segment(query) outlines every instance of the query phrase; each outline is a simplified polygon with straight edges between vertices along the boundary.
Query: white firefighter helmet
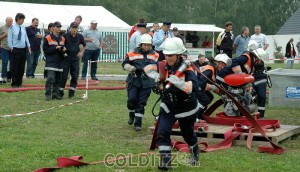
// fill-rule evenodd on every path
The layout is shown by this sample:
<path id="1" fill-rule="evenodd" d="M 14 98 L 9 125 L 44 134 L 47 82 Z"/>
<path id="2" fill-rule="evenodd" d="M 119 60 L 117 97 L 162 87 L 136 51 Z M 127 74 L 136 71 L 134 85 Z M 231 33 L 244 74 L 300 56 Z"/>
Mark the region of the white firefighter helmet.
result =
<path id="1" fill-rule="evenodd" d="M 220 62 L 222 62 L 226 64 L 226 66 L 230 66 L 232 62 L 232 61 L 228 56 L 227 54 L 219 54 L 215 56 L 214 60 Z"/>
<path id="2" fill-rule="evenodd" d="M 151 35 L 147 34 L 143 34 L 140 39 L 140 44 L 144 44 L 142 43 L 147 44 L 152 44 L 152 39 Z"/>
<path id="3" fill-rule="evenodd" d="M 258 48 L 258 49 L 252 51 L 255 55 L 255 56 L 264 61 L 267 61 L 268 59 L 266 51 L 262 48 Z"/>
<path id="4" fill-rule="evenodd" d="M 247 51 L 250 51 L 255 50 L 259 47 L 258 43 L 254 40 L 250 40 L 247 47 Z"/>
<path id="5" fill-rule="evenodd" d="M 163 49 L 163 53 L 168 55 L 177 54 L 181 54 L 187 51 L 181 39 L 177 37 L 173 37 L 175 38 L 167 38 L 160 47 Z"/>

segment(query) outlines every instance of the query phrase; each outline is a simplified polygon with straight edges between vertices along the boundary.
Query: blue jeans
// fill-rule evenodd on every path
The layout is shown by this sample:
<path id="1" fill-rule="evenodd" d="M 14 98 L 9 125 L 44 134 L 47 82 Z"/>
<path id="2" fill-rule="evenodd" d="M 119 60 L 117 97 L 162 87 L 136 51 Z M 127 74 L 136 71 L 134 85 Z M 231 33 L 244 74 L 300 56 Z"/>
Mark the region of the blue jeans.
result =
<path id="1" fill-rule="evenodd" d="M 100 49 L 96 49 L 98 50 L 85 50 L 83 58 L 84 58 L 84 63 L 82 69 L 82 77 L 86 77 L 87 73 L 87 66 L 88 60 L 95 61 L 97 61 L 99 57 L 100 51 Z M 95 77 L 96 76 L 97 66 L 97 62 L 93 62 L 95 63 L 91 63 L 91 77 Z"/>
<path id="2" fill-rule="evenodd" d="M 9 60 L 10 62 L 11 56 L 11 51 L 3 48 L 1 48 L 2 65 L 1 77 L 3 78 L 7 78 L 7 72 L 8 70 L 7 71 L 8 65 Z M 10 68 L 11 70 L 11 67 Z"/>
<path id="3" fill-rule="evenodd" d="M 38 60 L 40 55 L 40 50 L 36 50 L 38 51 L 32 51 L 31 54 L 27 53 L 26 55 L 27 59 L 27 66 L 26 73 L 26 77 L 34 77 L 35 71 L 38 64 Z"/>
<path id="4" fill-rule="evenodd" d="M 286 68 L 289 69 L 293 68 L 294 61 L 294 57 L 287 57 L 287 59 Z"/>

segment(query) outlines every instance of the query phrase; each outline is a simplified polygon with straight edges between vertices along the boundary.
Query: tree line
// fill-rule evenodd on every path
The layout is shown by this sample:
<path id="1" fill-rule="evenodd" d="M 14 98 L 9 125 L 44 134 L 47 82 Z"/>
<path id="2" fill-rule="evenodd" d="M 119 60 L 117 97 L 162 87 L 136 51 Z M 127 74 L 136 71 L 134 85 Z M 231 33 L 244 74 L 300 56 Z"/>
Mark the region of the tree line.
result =
<path id="1" fill-rule="evenodd" d="M 83 0 L 19 0 L 13 2 L 39 3 L 46 4 L 79 5 L 102 6 L 129 24 L 134 25 L 139 18 L 144 17 L 147 22 L 156 22 L 171 21 L 174 23 L 201 24 L 214 24 L 219 27 L 224 27 L 225 21 L 231 21 L 234 23 L 233 30 L 235 35 L 240 34 L 242 26 L 248 26 L 253 34 L 253 29 L 255 25 L 259 25 L 262 27 L 263 33 L 270 35 L 274 35 L 289 18 L 300 6 L 300 0 L 218 0 Z M 78 14 L 83 13 L 78 10 Z"/>

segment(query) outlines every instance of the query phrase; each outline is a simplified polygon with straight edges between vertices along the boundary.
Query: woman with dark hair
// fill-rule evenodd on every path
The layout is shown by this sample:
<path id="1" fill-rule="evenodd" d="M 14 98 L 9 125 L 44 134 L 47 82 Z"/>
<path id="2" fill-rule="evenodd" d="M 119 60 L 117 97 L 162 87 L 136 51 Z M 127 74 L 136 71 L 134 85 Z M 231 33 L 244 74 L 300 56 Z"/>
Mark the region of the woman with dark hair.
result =
<path id="1" fill-rule="evenodd" d="M 286 47 L 286 51 L 285 56 L 287 59 L 287 64 L 286 68 L 292 68 L 294 63 L 294 58 L 296 55 L 296 53 L 293 42 L 294 40 L 292 37 L 287 44 Z"/>

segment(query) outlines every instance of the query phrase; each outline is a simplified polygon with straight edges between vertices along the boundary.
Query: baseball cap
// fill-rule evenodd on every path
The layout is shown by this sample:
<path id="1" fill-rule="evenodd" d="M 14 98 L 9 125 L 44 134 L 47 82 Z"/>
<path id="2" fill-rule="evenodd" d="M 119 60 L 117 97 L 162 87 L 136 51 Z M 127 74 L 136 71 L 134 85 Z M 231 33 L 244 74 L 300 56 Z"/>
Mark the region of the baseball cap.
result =
<path id="1" fill-rule="evenodd" d="M 98 22 L 95 20 L 91 20 L 92 25 L 93 24 L 97 24 Z"/>
<path id="2" fill-rule="evenodd" d="M 62 27 L 61 23 L 57 21 L 53 23 L 53 27 Z"/>
<path id="3" fill-rule="evenodd" d="M 174 26 L 173 31 L 178 31 L 178 29 L 179 28 L 175 27 Z"/>
<path id="4" fill-rule="evenodd" d="M 137 25 L 138 27 L 142 27 L 146 28 L 147 24 L 145 23 L 138 23 Z"/>
<path id="5" fill-rule="evenodd" d="M 78 28 L 78 24 L 76 22 L 72 22 L 70 25 L 71 28 Z"/>

